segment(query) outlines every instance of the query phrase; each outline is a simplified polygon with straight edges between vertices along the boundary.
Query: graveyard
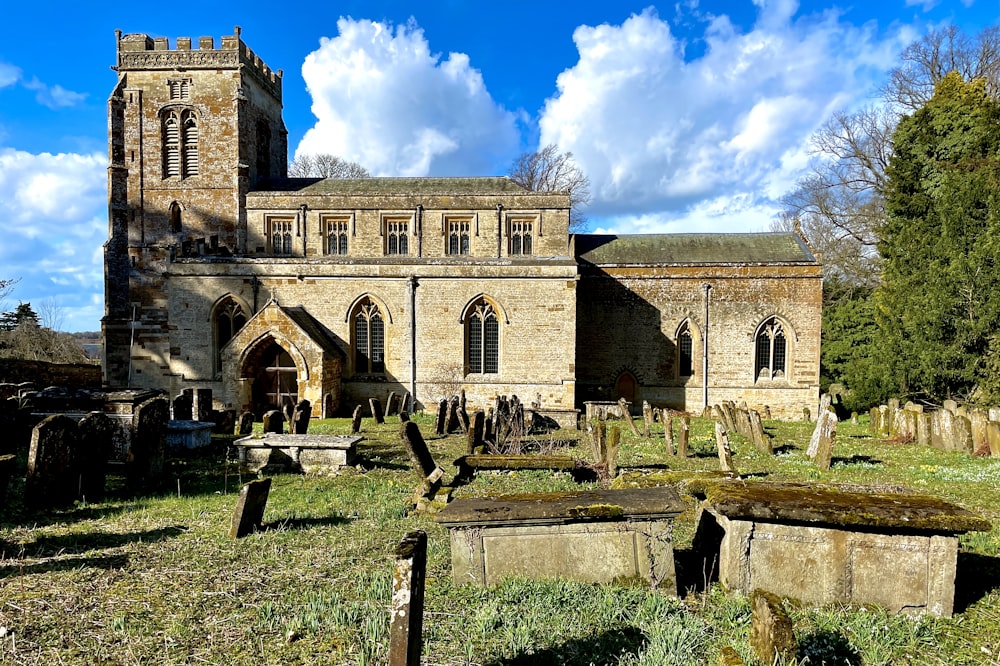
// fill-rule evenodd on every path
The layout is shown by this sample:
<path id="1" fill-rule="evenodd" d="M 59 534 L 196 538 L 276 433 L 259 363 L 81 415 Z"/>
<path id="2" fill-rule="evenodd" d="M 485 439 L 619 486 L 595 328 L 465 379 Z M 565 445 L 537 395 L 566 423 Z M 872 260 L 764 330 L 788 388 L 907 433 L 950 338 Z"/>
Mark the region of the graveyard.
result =
<path id="1" fill-rule="evenodd" d="M 380 405 L 347 418 L 310 420 L 307 435 L 267 434 L 258 422 L 251 437 L 215 435 L 205 448 L 168 450 L 161 469 L 145 468 L 142 486 L 115 464 L 107 466 L 104 498 L 85 497 L 60 508 L 31 509 L 40 491 L 25 486 L 26 445 L 0 466 L 11 467 L 0 528 L 0 664 L 385 664 L 389 660 L 395 554 L 415 546 L 403 538 L 421 530 L 426 536 L 421 663 L 449 665 L 580 664 L 765 664 L 755 653 L 761 607 L 778 613 L 790 628 L 792 647 L 779 652 L 779 664 L 1000 664 L 1000 459 L 969 446 L 934 445 L 907 434 L 908 416 L 892 427 L 879 411 L 838 422 L 834 441 L 813 445 L 817 422 L 758 419 L 722 405 L 708 417 L 671 413 L 599 422 L 592 431 L 561 428 L 520 438 L 516 453 L 495 451 L 477 439 L 477 420 L 441 427 L 436 414 L 383 414 Z M 876 593 L 875 603 L 828 594 L 830 571 L 799 566 L 812 553 L 795 552 L 770 572 L 779 584 L 805 574 L 804 589 L 823 589 L 825 596 L 804 599 L 753 592 L 727 563 L 707 560 L 699 547 L 700 516 L 715 515 L 719 522 L 760 521 L 782 513 L 796 526 L 822 524 L 863 534 L 858 547 L 869 554 L 882 529 L 903 534 L 897 551 L 913 555 L 926 537 L 936 558 L 944 539 L 954 539 L 954 580 L 942 613 L 904 598 L 897 609 Z M 619 551 L 617 520 L 658 525 L 659 549 L 645 568 L 582 580 Z M 571 541 L 543 543 L 571 561 L 566 577 L 548 570 L 552 554 L 511 546 L 492 564 L 473 540 L 508 539 L 524 526 L 549 526 Z M 261 518 L 236 537 L 234 511 L 245 485 L 260 478 L 269 486 Z M 319 473 L 302 462 L 323 435 L 344 443 L 330 469 Z M 906 573 L 890 566 L 885 569 L 861 559 L 852 574 L 902 589 Z M 455 567 L 455 553 L 466 548 L 485 567 L 481 578 Z M 248 446 L 265 447 L 274 448 L 264 462 L 247 466 Z M 593 551 L 575 546 L 573 528 L 581 522 Z M 502 514 L 502 520 L 482 528 L 476 516 Z M 803 496 L 820 515 L 802 517 Z M 275 458 L 302 464 L 272 467 Z M 545 575 L 532 575 L 533 558 Z"/>

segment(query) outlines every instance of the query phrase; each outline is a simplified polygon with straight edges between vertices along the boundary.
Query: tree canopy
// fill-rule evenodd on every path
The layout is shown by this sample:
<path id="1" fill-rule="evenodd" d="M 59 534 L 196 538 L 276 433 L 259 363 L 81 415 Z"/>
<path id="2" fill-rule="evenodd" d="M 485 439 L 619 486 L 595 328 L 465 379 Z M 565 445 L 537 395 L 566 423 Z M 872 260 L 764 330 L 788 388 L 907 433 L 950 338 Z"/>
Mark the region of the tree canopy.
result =
<path id="1" fill-rule="evenodd" d="M 349 179 L 354 178 L 370 178 L 371 174 L 367 169 L 358 163 L 346 160 L 328 153 L 321 153 L 317 154 L 303 154 L 296 157 L 288 166 L 288 177 L 305 177 Z"/>
<path id="2" fill-rule="evenodd" d="M 507 176 L 520 186 L 531 191 L 561 191 L 568 192 L 570 199 L 570 232 L 582 231 L 586 224 L 582 209 L 590 202 L 589 179 L 578 167 L 571 152 L 561 153 L 555 144 L 549 144 L 540 150 L 532 153 L 524 153 L 517 158 L 508 171 Z"/>

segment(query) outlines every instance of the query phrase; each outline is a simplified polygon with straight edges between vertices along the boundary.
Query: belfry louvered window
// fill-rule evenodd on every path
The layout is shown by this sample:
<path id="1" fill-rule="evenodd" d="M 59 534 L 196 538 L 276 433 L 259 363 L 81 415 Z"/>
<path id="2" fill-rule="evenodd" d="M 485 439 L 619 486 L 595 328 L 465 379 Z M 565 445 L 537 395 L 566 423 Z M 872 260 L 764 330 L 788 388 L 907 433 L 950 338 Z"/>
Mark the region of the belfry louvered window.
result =
<path id="1" fill-rule="evenodd" d="M 163 143 L 163 167 L 164 177 L 188 177 L 198 175 L 200 166 L 199 161 L 199 129 L 196 114 L 191 110 L 169 110 L 164 113 L 162 129 Z"/>
<path id="2" fill-rule="evenodd" d="M 385 334 L 384 321 L 378 306 L 369 299 L 365 299 L 356 308 L 354 312 L 354 372 L 360 374 L 379 374 L 385 372 L 384 352 L 385 346 Z"/>
<path id="3" fill-rule="evenodd" d="M 497 315 L 492 305 L 481 299 L 473 307 L 467 321 L 467 364 L 469 373 L 478 374 L 495 374 L 499 372 L 499 327 Z"/>

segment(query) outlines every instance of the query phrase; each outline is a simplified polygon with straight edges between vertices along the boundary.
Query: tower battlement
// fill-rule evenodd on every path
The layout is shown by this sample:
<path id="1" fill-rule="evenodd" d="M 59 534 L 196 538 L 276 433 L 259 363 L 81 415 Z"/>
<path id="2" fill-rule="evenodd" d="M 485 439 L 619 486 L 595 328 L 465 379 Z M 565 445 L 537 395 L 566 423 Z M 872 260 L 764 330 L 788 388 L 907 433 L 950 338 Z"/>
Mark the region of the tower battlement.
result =
<path id="1" fill-rule="evenodd" d="M 241 27 L 235 26 L 233 35 L 222 36 L 220 48 L 215 48 L 215 39 L 210 36 L 199 37 L 194 49 L 191 37 L 176 37 L 173 50 L 167 37 L 151 37 L 144 33 L 123 34 L 120 30 L 116 30 L 117 52 L 116 71 L 143 70 L 165 70 L 242 68 L 251 73 L 259 83 L 280 101 L 281 97 L 283 70 L 274 71 L 241 40 Z"/>

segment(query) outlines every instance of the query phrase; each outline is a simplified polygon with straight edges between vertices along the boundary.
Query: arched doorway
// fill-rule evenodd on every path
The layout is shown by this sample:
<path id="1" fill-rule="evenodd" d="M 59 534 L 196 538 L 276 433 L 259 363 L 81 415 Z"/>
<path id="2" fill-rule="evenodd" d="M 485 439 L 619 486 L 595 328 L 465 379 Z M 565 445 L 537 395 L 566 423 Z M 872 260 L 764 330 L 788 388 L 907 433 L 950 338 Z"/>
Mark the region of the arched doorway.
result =
<path id="1" fill-rule="evenodd" d="M 626 371 L 621 374 L 616 381 L 615 388 L 616 400 L 624 398 L 628 403 L 635 403 L 637 384 L 637 380 L 630 372 Z"/>
<path id="2" fill-rule="evenodd" d="M 295 405 L 298 399 L 298 371 L 294 361 L 288 351 L 276 343 L 271 341 L 256 357 L 253 367 L 252 376 L 254 380 L 252 394 L 254 414 L 259 418 L 267 411 L 274 409 L 281 410 L 290 404 Z"/>

